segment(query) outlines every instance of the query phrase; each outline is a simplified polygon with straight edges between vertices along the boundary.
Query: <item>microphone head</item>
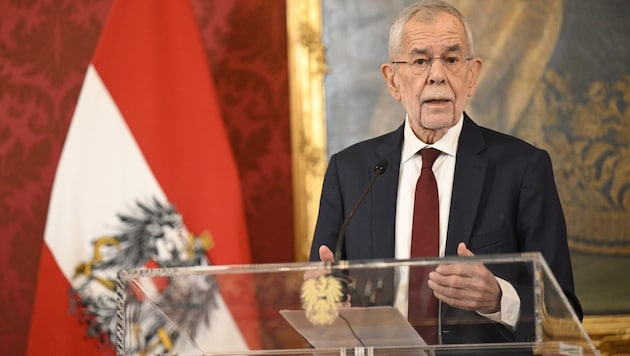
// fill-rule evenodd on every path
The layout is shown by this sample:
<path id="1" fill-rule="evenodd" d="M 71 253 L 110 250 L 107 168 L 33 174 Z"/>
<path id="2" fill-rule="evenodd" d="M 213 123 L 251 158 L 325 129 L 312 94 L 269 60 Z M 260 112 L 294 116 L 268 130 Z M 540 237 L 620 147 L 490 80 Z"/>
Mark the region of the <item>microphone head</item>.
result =
<path id="1" fill-rule="evenodd" d="M 377 175 L 382 175 L 386 170 L 388 166 L 388 161 L 385 159 L 381 159 L 374 167 L 374 172 L 377 173 L 379 174 Z"/>

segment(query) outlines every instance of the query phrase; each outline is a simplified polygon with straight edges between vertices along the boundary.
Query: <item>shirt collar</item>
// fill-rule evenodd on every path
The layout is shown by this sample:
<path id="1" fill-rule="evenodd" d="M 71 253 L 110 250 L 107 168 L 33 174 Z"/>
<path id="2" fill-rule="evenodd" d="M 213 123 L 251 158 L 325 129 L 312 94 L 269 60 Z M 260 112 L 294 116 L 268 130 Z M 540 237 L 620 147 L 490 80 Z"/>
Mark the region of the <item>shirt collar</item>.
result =
<path id="1" fill-rule="evenodd" d="M 405 162 L 416 154 L 420 150 L 426 147 L 433 147 L 443 152 L 444 153 L 454 157 L 456 154 L 459 138 L 463 125 L 463 113 L 457 124 L 449 129 L 443 137 L 432 145 L 428 145 L 417 138 L 410 126 L 408 114 L 405 119 L 404 135 L 402 153 L 401 162 Z"/>

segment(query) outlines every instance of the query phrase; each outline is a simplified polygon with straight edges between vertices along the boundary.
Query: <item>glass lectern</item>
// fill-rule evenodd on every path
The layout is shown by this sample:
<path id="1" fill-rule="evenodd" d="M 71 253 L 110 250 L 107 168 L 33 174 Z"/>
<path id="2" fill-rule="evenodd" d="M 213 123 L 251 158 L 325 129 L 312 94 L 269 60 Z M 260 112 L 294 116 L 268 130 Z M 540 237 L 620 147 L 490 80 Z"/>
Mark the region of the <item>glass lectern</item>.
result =
<path id="1" fill-rule="evenodd" d="M 116 352 L 126 355 L 166 354 L 189 355 L 485 355 L 599 355 L 544 260 L 540 254 L 506 255 L 403 260 L 343 261 L 337 263 L 295 263 L 124 270 L 119 272 L 117 285 L 118 307 Z M 512 322 L 505 322 L 500 315 L 487 315 L 455 308 L 440 302 L 434 318 L 410 318 L 409 308 L 418 306 L 415 295 L 430 293 L 426 283 L 409 283 L 409 275 L 427 274 L 438 266 L 453 264 L 466 269 L 482 265 L 512 287 L 517 299 L 510 312 Z M 437 339 L 428 343 L 420 328 L 428 328 L 436 332 Z"/>

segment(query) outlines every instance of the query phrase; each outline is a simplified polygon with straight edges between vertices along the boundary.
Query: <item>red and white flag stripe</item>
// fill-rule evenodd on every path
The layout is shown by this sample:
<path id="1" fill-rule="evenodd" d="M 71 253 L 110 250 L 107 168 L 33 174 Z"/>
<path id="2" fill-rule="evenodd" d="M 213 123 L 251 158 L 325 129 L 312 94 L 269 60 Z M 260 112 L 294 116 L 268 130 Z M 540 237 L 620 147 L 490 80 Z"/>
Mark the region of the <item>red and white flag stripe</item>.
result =
<path id="1" fill-rule="evenodd" d="M 209 254 L 211 264 L 238 264 L 251 262 L 239 177 L 220 112 L 207 62 L 191 5 L 183 0 L 141 0 L 135 1 L 115 0 L 84 82 L 57 169 L 49 206 L 27 354 L 100 354 L 113 351 L 100 349 L 71 311 L 69 292 L 77 266 L 94 256 L 94 239 L 115 235 L 120 225 L 119 215 L 134 211 L 136 202 L 157 200 L 174 204 L 188 230 L 197 235 L 207 231 L 212 234 L 214 245 Z M 223 300 L 219 297 L 220 311 L 214 314 L 211 325 L 221 325 L 209 331 L 204 340 L 215 348 L 222 344 L 228 349 L 240 349 L 256 343 L 256 330 L 239 328 Z"/>

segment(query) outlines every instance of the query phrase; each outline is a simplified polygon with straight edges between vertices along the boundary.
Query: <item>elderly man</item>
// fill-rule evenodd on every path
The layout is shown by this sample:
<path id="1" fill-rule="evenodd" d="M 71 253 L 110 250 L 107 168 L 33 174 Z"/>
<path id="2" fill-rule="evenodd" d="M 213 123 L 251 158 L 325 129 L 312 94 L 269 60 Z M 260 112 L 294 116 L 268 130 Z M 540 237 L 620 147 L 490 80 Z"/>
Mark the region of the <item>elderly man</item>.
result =
<path id="1" fill-rule="evenodd" d="M 332 155 L 324 180 L 319 214 L 310 255 L 311 260 L 332 260 L 339 232 L 344 220 L 367 186 L 376 162 L 387 161 L 389 166 L 372 189 L 345 232 L 345 242 L 338 254 L 345 259 L 379 259 L 439 256 L 465 256 L 540 251 L 581 319 L 582 311 L 574 292 L 573 279 L 564 218 L 554 179 L 549 154 L 519 139 L 478 126 L 464 111 L 468 99 L 473 95 L 483 61 L 474 55 L 472 32 L 466 20 L 457 9 L 442 1 L 428 0 L 412 4 L 401 12 L 390 29 L 389 46 L 389 61 L 380 67 L 390 93 L 407 110 L 404 122 L 396 131 L 359 143 Z M 532 297 L 506 278 L 482 265 L 455 265 L 441 265 L 423 281 L 441 304 L 440 312 L 442 325 L 439 335 L 425 337 L 428 343 L 465 343 L 530 340 L 533 336 L 533 325 L 519 320 Z M 415 297 L 399 291 L 387 303 L 396 304 L 405 314 L 408 301 L 410 314 Z"/>

